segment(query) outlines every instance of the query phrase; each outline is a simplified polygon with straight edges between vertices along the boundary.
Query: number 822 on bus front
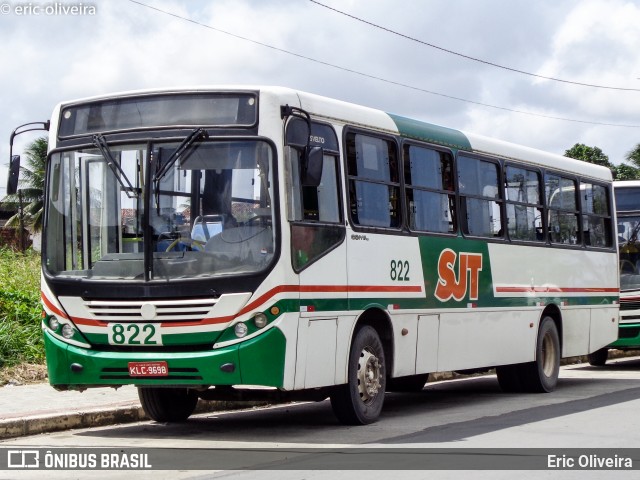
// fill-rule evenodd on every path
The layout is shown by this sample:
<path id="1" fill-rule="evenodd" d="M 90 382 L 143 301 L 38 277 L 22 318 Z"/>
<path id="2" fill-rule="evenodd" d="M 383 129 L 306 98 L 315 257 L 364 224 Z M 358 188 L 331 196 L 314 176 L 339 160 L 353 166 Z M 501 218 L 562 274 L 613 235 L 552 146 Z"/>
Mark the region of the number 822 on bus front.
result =
<path id="1" fill-rule="evenodd" d="M 162 337 L 160 333 L 160 328 L 158 324 L 148 323 L 108 323 L 108 344 L 113 345 L 144 346 L 158 346 L 162 345 Z"/>

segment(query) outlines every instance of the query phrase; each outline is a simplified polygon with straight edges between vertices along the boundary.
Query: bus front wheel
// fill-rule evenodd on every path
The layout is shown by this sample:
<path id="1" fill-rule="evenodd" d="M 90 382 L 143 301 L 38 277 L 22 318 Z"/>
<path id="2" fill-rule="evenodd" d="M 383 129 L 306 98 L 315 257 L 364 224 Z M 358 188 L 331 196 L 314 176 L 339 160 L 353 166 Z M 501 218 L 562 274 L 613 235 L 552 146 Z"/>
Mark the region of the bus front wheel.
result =
<path id="1" fill-rule="evenodd" d="M 152 419 L 158 422 L 184 422 L 194 411 L 199 397 L 191 390 L 183 388 L 138 387 L 138 395 L 142 406 L 146 414 Z"/>
<path id="2" fill-rule="evenodd" d="M 383 405 L 386 386 L 386 367 L 383 346 L 379 336 L 375 329 L 369 326 L 364 326 L 356 331 L 350 350 L 348 368 L 348 384 L 337 386 L 330 397 L 333 410 L 339 421 L 345 424 L 356 425 L 362 425 L 372 423 L 378 419 Z"/>

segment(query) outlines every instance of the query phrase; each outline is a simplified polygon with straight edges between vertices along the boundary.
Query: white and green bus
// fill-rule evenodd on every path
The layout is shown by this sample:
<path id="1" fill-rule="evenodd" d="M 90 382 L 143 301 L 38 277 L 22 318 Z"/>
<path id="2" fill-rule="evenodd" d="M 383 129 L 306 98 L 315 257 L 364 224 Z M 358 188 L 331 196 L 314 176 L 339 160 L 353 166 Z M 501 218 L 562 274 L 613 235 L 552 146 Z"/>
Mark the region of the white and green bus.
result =
<path id="1" fill-rule="evenodd" d="M 367 424 L 379 418 L 386 390 L 422 390 L 429 373 L 495 367 L 500 386 L 507 391 L 549 392 L 556 388 L 561 357 L 590 354 L 613 342 L 618 335 L 619 283 L 610 170 L 595 165 L 299 91 L 270 87 L 220 87 L 129 92 L 62 103 L 54 109 L 50 125 L 42 272 L 43 325 L 50 384 L 60 390 L 135 384 L 147 415 L 158 421 L 183 421 L 192 414 L 198 399 L 330 399 L 337 418 L 347 424 Z"/>
<path id="2" fill-rule="evenodd" d="M 607 362 L 609 349 L 628 350 L 640 349 L 640 180 L 635 180 L 614 182 L 614 195 L 617 218 L 617 239 L 619 250 L 620 287 L 620 308 L 619 331 L 618 339 L 610 345 L 593 353 L 589 357 L 589 361 L 592 365 L 601 366 Z"/>

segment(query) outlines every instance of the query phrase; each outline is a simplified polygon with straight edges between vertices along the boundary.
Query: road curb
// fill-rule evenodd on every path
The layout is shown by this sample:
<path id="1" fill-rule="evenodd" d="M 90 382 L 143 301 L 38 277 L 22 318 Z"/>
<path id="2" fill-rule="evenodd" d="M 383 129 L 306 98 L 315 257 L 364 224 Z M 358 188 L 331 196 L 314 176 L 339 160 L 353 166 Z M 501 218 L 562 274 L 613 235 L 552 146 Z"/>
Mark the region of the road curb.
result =
<path id="1" fill-rule="evenodd" d="M 13 419 L 0 420 L 0 439 L 4 439 L 74 429 L 111 425 L 121 423 L 129 423 L 147 419 L 141 406 L 124 406 L 107 409 L 100 409 L 63 414 L 52 414 L 31 416 Z"/>
<path id="2" fill-rule="evenodd" d="M 149 420 L 141 406 L 137 405 L 129 405 L 94 409 L 62 414 L 57 413 L 36 415 L 18 418 L 0 420 L 0 440 L 18 437 L 76 429 L 106 426 Z M 225 401 L 199 401 L 194 414 L 246 409 L 265 406 L 274 402 L 252 401 L 229 402 Z"/>

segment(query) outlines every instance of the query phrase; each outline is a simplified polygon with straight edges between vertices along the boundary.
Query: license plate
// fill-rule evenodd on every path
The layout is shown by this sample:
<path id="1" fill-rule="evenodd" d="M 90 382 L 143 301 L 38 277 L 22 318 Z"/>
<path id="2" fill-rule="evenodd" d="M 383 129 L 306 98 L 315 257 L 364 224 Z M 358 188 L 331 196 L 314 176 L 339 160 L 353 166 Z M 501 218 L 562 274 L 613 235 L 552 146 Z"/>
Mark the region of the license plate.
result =
<path id="1" fill-rule="evenodd" d="M 151 377 L 168 376 L 169 372 L 167 362 L 165 361 L 155 361 L 151 362 L 128 362 L 129 375 L 132 377 Z"/>

